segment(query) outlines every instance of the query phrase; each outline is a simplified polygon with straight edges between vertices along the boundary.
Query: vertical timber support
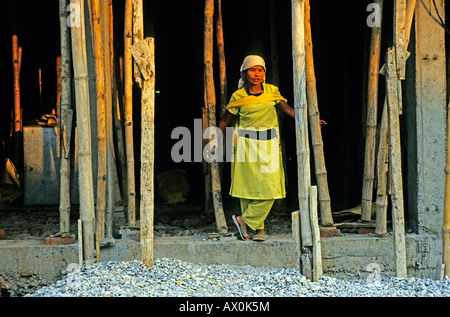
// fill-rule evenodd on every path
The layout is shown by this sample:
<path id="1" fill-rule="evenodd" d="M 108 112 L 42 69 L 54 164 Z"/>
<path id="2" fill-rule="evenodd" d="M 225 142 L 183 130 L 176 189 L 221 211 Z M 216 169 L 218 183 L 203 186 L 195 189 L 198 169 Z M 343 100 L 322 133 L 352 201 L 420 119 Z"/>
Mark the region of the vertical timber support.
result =
<path id="1" fill-rule="evenodd" d="M 155 47 L 153 38 L 148 38 L 135 44 L 130 48 L 141 74 L 142 94 L 142 107 L 141 156 L 141 187 L 140 194 L 141 198 L 140 205 L 140 237 L 142 261 L 147 267 L 153 266 L 153 231 L 154 209 L 154 196 L 155 192 L 154 183 L 154 159 L 155 127 L 154 123 L 155 113 L 155 78 L 156 74 L 155 67 Z"/>

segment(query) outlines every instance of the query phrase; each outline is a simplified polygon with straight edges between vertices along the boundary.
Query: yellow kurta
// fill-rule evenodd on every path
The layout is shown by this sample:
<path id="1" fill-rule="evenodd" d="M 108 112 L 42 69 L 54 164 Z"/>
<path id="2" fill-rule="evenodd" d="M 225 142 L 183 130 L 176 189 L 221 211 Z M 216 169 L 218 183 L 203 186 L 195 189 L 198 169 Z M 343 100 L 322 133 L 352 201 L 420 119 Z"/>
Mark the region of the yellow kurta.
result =
<path id="1" fill-rule="evenodd" d="M 285 189 L 285 181 L 280 148 L 280 143 L 277 112 L 275 107 L 282 98 L 276 86 L 263 83 L 263 94 L 257 97 L 253 96 L 249 96 L 244 88 L 237 90 L 232 96 L 228 110 L 231 113 L 238 116 L 238 127 L 239 131 L 235 147 L 234 160 L 232 168 L 232 181 L 230 191 L 230 195 L 234 197 L 249 199 L 267 200 L 284 198 L 286 194 Z M 233 103 L 244 98 L 250 101 L 248 105 L 232 107 Z M 272 130 L 270 140 L 262 131 Z M 259 136 L 253 131 L 259 131 Z M 260 102 L 255 102 L 259 98 Z"/>

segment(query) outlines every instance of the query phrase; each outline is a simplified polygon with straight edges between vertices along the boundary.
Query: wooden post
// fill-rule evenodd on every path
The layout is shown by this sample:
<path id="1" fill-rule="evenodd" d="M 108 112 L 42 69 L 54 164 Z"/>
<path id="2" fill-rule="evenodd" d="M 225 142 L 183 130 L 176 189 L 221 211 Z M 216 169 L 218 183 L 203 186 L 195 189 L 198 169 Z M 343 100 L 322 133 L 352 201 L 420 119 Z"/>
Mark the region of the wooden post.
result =
<path id="1" fill-rule="evenodd" d="M 313 239 L 313 281 L 318 281 L 323 274 L 322 264 L 322 260 L 321 245 L 319 223 L 318 219 L 317 206 L 317 197 L 318 199 L 317 190 L 317 186 L 310 186 L 310 214 L 311 224 Z"/>
<path id="2" fill-rule="evenodd" d="M 125 113 L 125 139 L 127 166 L 127 212 L 128 216 L 127 223 L 129 227 L 135 227 L 136 223 L 135 175 L 134 158 L 133 129 L 133 106 L 132 101 L 133 87 L 133 83 L 132 79 L 133 71 L 132 56 L 130 50 L 132 43 L 132 17 L 133 13 L 132 0 L 125 0 L 125 30 L 124 35 L 125 39 L 124 50 L 124 81 L 125 89 L 124 93 Z"/>
<path id="3" fill-rule="evenodd" d="M 132 41 L 133 45 L 140 42 L 144 39 L 144 35 L 143 12 L 143 4 L 142 0 L 133 0 L 132 7 L 133 7 L 132 12 Z M 143 80 L 140 73 L 139 68 L 135 63 L 133 63 L 134 67 L 134 79 L 138 87 L 142 89 L 142 82 Z"/>
<path id="4" fill-rule="evenodd" d="M 388 116 L 389 128 L 388 136 L 390 149 L 389 156 L 389 169 L 391 177 L 391 188 L 392 216 L 394 240 L 394 250 L 396 265 L 396 273 L 397 277 L 407 278 L 406 255 L 406 248 L 404 218 L 403 193 L 401 155 L 400 132 L 399 124 L 398 83 L 397 70 L 395 58 L 395 48 L 392 47 L 387 50 L 386 62 L 383 68 L 383 74 L 386 78 L 388 109 Z"/>
<path id="5" fill-rule="evenodd" d="M 72 43 L 72 49 L 74 73 L 77 122 L 78 150 L 78 157 L 80 197 L 80 215 L 83 225 L 83 247 L 84 259 L 87 264 L 94 264 L 94 221 L 95 217 L 93 187 L 91 143 L 91 131 L 89 101 L 89 88 L 88 77 L 84 18 L 85 12 L 84 1 L 80 0 L 71 0 L 71 2 L 80 8 L 80 27 L 71 27 Z"/>
<path id="6" fill-rule="evenodd" d="M 216 100 L 213 73 L 213 26 L 214 4 L 214 0 L 205 0 L 204 33 L 204 71 L 205 87 L 204 91 L 205 95 L 205 107 L 207 111 L 208 123 L 209 127 L 217 127 L 216 116 Z M 215 216 L 217 229 L 219 233 L 228 233 L 228 227 L 226 223 L 222 202 L 222 198 L 220 176 L 218 162 L 214 158 L 210 164 L 212 195 Z"/>
<path id="7" fill-rule="evenodd" d="M 142 75 L 142 98 L 141 102 L 142 106 L 142 121 L 141 144 L 141 189 L 140 193 L 141 197 L 140 206 L 140 238 L 142 258 L 142 262 L 148 267 L 153 266 L 153 230 L 154 208 L 154 154 L 155 132 L 154 126 L 155 106 L 155 65 L 154 52 L 155 50 L 153 38 L 148 38 L 144 41 L 138 42 L 131 47 L 131 51 Z"/>
<path id="8" fill-rule="evenodd" d="M 367 109 L 365 147 L 363 182 L 361 209 L 361 220 L 366 221 L 371 221 L 373 194 L 375 163 L 375 155 L 378 105 L 378 89 L 380 58 L 381 34 L 381 27 L 373 26 L 371 32 L 370 52 L 368 76 L 367 101 Z M 382 14 L 383 0 L 376 0 L 375 3 L 380 6 L 380 15 Z"/>
<path id="9" fill-rule="evenodd" d="M 308 136 L 307 108 L 306 95 L 305 48 L 304 27 L 305 23 L 304 18 L 304 0 L 292 0 L 292 32 L 294 88 L 295 128 L 296 126 L 297 152 L 298 176 L 298 188 L 299 208 L 301 223 L 301 228 L 302 246 L 312 246 L 312 242 L 311 229 L 309 215 L 309 189 L 311 180 L 310 177 L 310 156 Z"/>
<path id="10" fill-rule="evenodd" d="M 416 4 L 416 0 L 395 0 L 394 9 L 394 45 L 396 49 L 396 53 L 397 73 L 399 80 L 404 80 L 406 72 L 406 61 L 410 54 L 406 51 L 409 43 L 411 26 Z"/>
<path id="11" fill-rule="evenodd" d="M 61 38 L 61 94 L 58 115 L 60 119 L 60 141 L 57 145 L 60 150 L 61 165 L 60 172 L 60 202 L 59 206 L 60 218 L 60 229 L 59 233 L 63 238 L 70 234 L 71 187 L 71 156 L 70 149 L 73 117 L 72 102 L 72 72 L 70 37 L 70 30 L 67 24 L 68 11 L 67 10 L 68 0 L 59 0 L 60 26 L 61 30 L 60 34 Z"/>
<path id="12" fill-rule="evenodd" d="M 382 114 L 381 123 L 379 133 L 379 145 L 377 159 L 377 188 L 376 211 L 376 226 L 375 233 L 380 237 L 386 236 L 387 232 L 387 216 L 388 194 L 388 163 L 388 130 L 387 101 L 386 96 Z"/>
<path id="13" fill-rule="evenodd" d="M 78 234 L 78 255 L 79 267 L 81 268 L 83 265 L 84 260 L 83 253 L 83 226 L 81 218 L 80 220 L 79 218 L 77 222 Z"/>
<path id="14" fill-rule="evenodd" d="M 323 145 L 317 97 L 316 84 L 316 80 L 314 68 L 313 49 L 310 18 L 310 4 L 309 0 L 305 0 L 305 32 L 306 54 L 306 87 L 307 95 L 308 113 L 312 144 L 314 153 L 315 171 L 318 187 L 319 201 L 321 217 L 321 224 L 324 226 L 329 226 L 334 223 L 332 218 L 331 203 L 329 192 Z"/>
<path id="15" fill-rule="evenodd" d="M 98 167 L 97 177 L 96 230 L 96 239 L 97 261 L 100 262 L 100 241 L 104 236 L 104 229 L 106 205 L 107 160 L 106 133 L 106 98 L 105 75 L 105 66 L 104 53 L 105 49 L 104 44 L 102 24 L 103 18 L 101 12 L 99 0 L 91 0 L 91 21 L 93 37 L 93 45 L 95 62 L 96 84 L 97 118 Z"/>

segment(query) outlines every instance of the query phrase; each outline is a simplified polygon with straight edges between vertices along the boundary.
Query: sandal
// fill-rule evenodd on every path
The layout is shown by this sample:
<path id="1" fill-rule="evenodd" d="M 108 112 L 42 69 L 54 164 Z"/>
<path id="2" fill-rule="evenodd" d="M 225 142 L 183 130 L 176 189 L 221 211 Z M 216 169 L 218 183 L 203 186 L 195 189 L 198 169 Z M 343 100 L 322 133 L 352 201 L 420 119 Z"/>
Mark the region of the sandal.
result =
<path id="1" fill-rule="evenodd" d="M 235 224 L 239 232 L 240 236 L 242 240 L 249 240 L 249 235 L 247 233 L 247 228 L 243 226 L 241 226 L 237 220 L 236 216 L 234 214 L 232 217 L 233 221 Z M 246 237 L 247 235 L 247 239 Z"/>
<path id="2" fill-rule="evenodd" d="M 265 241 L 268 237 L 268 235 L 267 234 L 263 234 L 259 233 L 253 236 L 253 241 Z"/>

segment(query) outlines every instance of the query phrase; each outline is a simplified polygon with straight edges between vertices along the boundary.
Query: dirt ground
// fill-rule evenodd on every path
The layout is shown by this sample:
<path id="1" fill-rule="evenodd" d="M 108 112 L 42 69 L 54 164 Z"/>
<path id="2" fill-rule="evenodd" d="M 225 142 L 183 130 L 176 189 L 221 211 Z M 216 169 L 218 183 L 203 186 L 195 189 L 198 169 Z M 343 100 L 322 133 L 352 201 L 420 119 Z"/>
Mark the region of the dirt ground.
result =
<path id="1" fill-rule="evenodd" d="M 44 239 L 49 236 L 56 234 L 59 230 L 59 214 L 58 207 L 53 206 L 51 207 L 13 207 L 9 208 L 3 207 L 0 211 L 0 229 L 5 231 L 5 240 L 29 240 Z M 203 207 L 190 204 L 179 203 L 171 205 L 159 204 L 155 205 L 155 214 L 154 233 L 155 237 L 187 236 L 194 235 L 203 235 L 216 232 L 216 230 L 214 218 L 205 214 Z M 265 224 L 267 233 L 288 234 L 291 232 L 291 221 L 290 217 L 287 213 L 272 210 L 267 219 Z M 120 238 L 120 229 L 126 226 L 124 213 L 121 207 L 117 207 L 115 215 L 115 222 L 114 226 L 115 238 Z M 230 233 L 237 234 L 237 230 L 231 218 L 232 214 L 238 214 L 237 210 L 225 210 L 226 218 Z M 79 214 L 77 207 L 74 207 L 71 214 L 71 231 L 76 237 L 77 227 L 77 221 Z"/>

